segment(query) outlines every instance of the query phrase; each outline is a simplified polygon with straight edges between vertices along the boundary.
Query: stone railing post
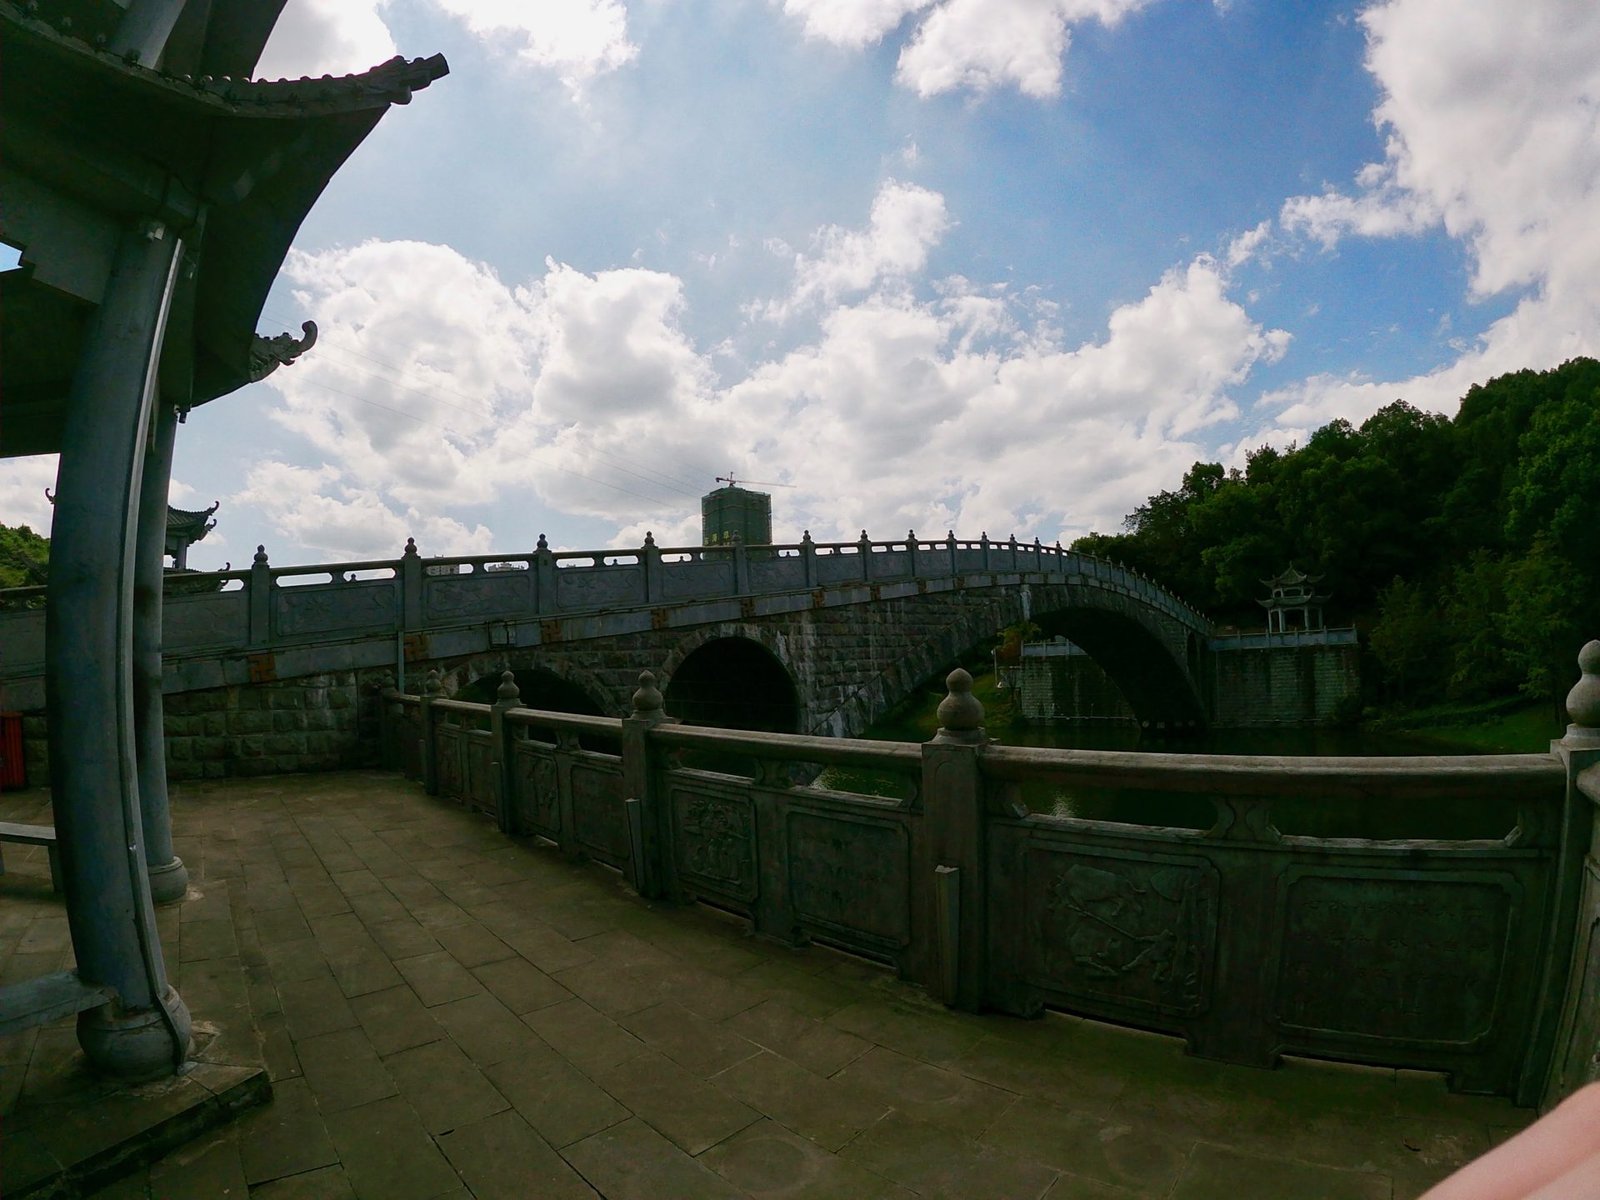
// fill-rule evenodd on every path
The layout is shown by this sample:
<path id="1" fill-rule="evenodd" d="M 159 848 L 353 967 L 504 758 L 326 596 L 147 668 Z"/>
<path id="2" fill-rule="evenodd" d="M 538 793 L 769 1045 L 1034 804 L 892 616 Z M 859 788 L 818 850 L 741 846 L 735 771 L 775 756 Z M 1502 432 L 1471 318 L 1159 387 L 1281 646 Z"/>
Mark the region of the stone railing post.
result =
<path id="1" fill-rule="evenodd" d="M 959 576 L 957 540 L 952 529 L 947 531 L 946 543 L 948 550 L 948 576 L 953 579 Z"/>
<path id="2" fill-rule="evenodd" d="M 536 611 L 543 615 L 553 614 L 557 609 L 557 584 L 555 558 L 548 545 L 546 534 L 540 533 L 534 555 L 533 569 L 535 573 L 536 601 Z"/>
<path id="3" fill-rule="evenodd" d="M 430 669 L 420 695 L 420 734 L 419 755 L 425 794 L 437 796 L 439 789 L 438 753 L 434 732 L 433 701 L 443 698 L 443 689 L 438 670 Z"/>
<path id="4" fill-rule="evenodd" d="M 1530 1060 L 1539 1061 L 1544 1047 L 1553 1044 L 1539 1107 L 1548 1108 L 1600 1075 L 1594 1047 L 1600 1043 L 1600 1012 L 1595 1008 L 1589 982 L 1600 967 L 1600 944 L 1591 932 L 1600 921 L 1600 887 L 1585 869 L 1585 861 L 1600 853 L 1600 827 L 1594 817 L 1600 800 L 1593 774 L 1600 762 L 1600 639 L 1585 644 L 1577 657 L 1581 675 L 1567 696 L 1566 707 L 1571 720 L 1564 737 L 1550 744 L 1565 769 L 1566 785 L 1552 907 L 1554 916 Z"/>
<path id="5" fill-rule="evenodd" d="M 917 862 L 918 878 L 913 888 L 921 932 L 918 975 L 931 992 L 946 1004 L 970 1012 L 981 1008 L 987 973 L 986 918 L 986 826 L 979 754 L 987 741 L 981 704 L 972 693 L 972 676 L 959 667 L 947 676 L 948 694 L 938 707 L 940 727 L 934 738 L 922 746 L 923 840 Z"/>
<path id="6" fill-rule="evenodd" d="M 992 570 L 990 554 L 991 544 L 986 531 L 981 532 L 980 543 L 982 571 L 988 573 Z"/>
<path id="7" fill-rule="evenodd" d="M 1009 537 L 1008 545 L 1009 547 L 1009 558 L 1008 569 L 1013 572 L 1018 571 L 1017 558 L 1017 542 L 1014 534 Z"/>
<path id="8" fill-rule="evenodd" d="M 644 602 L 654 604 L 660 601 L 664 594 L 661 555 L 653 536 L 653 532 L 648 531 L 640 554 L 640 558 L 644 573 L 645 591 Z"/>
<path id="9" fill-rule="evenodd" d="M 415 631 L 423 628 L 423 594 L 424 578 L 423 565 L 414 538 L 408 537 L 397 573 L 401 595 L 402 631 Z"/>
<path id="10" fill-rule="evenodd" d="M 249 594 L 249 610 L 248 627 L 249 645 L 253 648 L 267 645 L 271 639 L 272 579 L 269 560 L 263 545 L 258 545 L 253 559 L 248 582 Z"/>
<path id="11" fill-rule="evenodd" d="M 673 720 L 664 713 L 662 696 L 652 672 L 641 671 L 632 701 L 632 710 L 622 723 L 622 757 L 623 789 L 630 845 L 630 881 L 640 897 L 655 898 L 666 894 L 670 870 L 667 849 L 671 845 L 670 814 L 659 801 L 655 752 L 648 737 L 653 726 Z"/>
<path id="12" fill-rule="evenodd" d="M 914 580 L 917 576 L 918 551 L 916 537 L 914 530 L 908 530 L 906 543 L 907 551 L 908 575 Z"/>
<path id="13" fill-rule="evenodd" d="M 732 546 L 735 586 L 735 594 L 742 597 L 750 595 L 749 563 L 747 549 L 741 538 L 735 535 Z"/>
<path id="14" fill-rule="evenodd" d="M 520 813 L 522 809 L 516 789 L 514 727 L 506 718 L 506 712 L 520 705 L 520 693 L 513 671 L 504 670 L 490 712 L 490 727 L 494 758 L 493 768 L 497 785 L 497 816 L 500 829 L 507 834 L 521 833 Z"/>
<path id="15" fill-rule="evenodd" d="M 805 586 L 807 590 L 814 589 L 817 585 L 816 556 L 815 545 L 808 530 L 804 530 L 800 546 L 800 556 L 802 561 Z"/>
<path id="16" fill-rule="evenodd" d="M 861 577 L 863 581 L 870 582 L 872 576 L 871 563 L 871 542 L 865 529 L 863 529 L 858 540 L 861 568 Z"/>

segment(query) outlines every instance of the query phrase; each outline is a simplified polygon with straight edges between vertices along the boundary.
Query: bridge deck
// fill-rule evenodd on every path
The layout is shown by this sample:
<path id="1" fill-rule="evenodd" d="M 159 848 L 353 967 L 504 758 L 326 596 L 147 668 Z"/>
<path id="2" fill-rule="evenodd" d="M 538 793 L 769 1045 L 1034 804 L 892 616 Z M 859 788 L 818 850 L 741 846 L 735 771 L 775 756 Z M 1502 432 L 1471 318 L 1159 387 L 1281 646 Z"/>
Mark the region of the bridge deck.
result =
<path id="1" fill-rule="evenodd" d="M 1177 1042 L 1060 1016 L 1034 1022 L 952 1014 L 876 968 L 819 948 L 795 950 L 748 938 L 739 924 L 707 911 L 656 908 L 639 901 L 603 868 L 576 866 L 541 846 L 509 842 L 487 823 L 390 775 L 353 773 L 193 785 L 173 796 L 177 846 L 195 881 L 189 900 L 160 914 L 169 968 L 198 1022 L 266 1061 L 276 1099 L 100 1193 L 104 1198 L 251 1195 L 427 1197 L 889 1196 L 1164 1197 L 1411 1197 L 1532 1117 L 1503 1100 L 1451 1096 L 1432 1075 L 1293 1062 L 1273 1073 L 1186 1058 Z M 70 1021 L 0 1040 L 0 1117 L 9 1135 L 4 1173 L 17 1171 L 29 1130 L 47 1111 L 59 1153 L 65 1129 L 94 1126 L 87 1107 L 58 1104 L 77 1055 Z M 43 851 L 28 851 L 0 882 L 0 984 L 71 966 L 64 911 L 51 894 Z M 0 797 L 0 819 L 47 820 L 48 796 L 36 791 Z"/>

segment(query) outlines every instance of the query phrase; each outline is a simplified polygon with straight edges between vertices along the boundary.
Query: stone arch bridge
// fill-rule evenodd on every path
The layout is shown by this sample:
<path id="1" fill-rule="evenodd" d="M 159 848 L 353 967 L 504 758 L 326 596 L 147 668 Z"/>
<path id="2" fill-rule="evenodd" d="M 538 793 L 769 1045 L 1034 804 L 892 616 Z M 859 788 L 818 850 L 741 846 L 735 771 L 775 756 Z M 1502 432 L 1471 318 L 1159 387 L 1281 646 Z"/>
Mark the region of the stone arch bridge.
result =
<path id="1" fill-rule="evenodd" d="M 169 580 L 165 609 L 164 676 L 169 738 L 223 738 L 226 760 L 260 758 L 283 770 L 293 734 L 317 734 L 305 752 L 325 765 L 352 760 L 340 739 L 385 674 L 415 692 L 428 670 L 438 669 L 450 693 L 509 668 L 519 673 L 526 705 L 622 714 L 642 669 L 655 671 L 670 707 L 690 721 L 852 736 L 1008 625 L 1027 619 L 1084 647 L 1117 682 L 1142 723 L 1177 730 L 1206 723 L 1210 692 L 1209 622 L 1152 581 L 1110 562 L 1040 544 L 959 539 L 874 541 L 864 536 L 857 542 L 678 548 L 555 552 L 543 540 L 532 554 L 424 559 L 411 542 L 400 559 L 274 568 L 261 551 L 250 568 Z M 43 613 L 24 610 L 0 613 L 0 681 L 9 709 L 43 708 Z"/>

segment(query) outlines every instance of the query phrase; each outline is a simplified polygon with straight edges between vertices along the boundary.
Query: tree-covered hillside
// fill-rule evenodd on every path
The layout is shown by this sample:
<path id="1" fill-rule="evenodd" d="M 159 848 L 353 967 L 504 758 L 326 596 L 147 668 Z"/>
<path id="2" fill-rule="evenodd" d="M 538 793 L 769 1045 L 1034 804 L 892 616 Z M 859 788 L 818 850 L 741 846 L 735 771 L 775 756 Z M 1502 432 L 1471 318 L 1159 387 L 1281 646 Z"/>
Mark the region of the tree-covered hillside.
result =
<path id="1" fill-rule="evenodd" d="M 1080 538 L 1073 548 L 1114 558 L 1144 571 L 1223 621 L 1260 628 L 1262 582 L 1290 564 L 1321 575 L 1334 596 L 1332 617 L 1354 622 L 1368 634 L 1388 698 L 1411 703 L 1442 699 L 1474 701 L 1522 690 L 1542 698 L 1562 695 L 1573 678 L 1576 649 L 1600 632 L 1600 361 L 1576 358 L 1553 370 L 1516 372 L 1470 389 L 1453 420 L 1395 401 L 1357 427 L 1342 419 L 1317 430 L 1302 447 L 1257 449 L 1242 470 L 1196 462 L 1176 491 L 1162 491 L 1127 517 L 1124 533 Z"/>
<path id="2" fill-rule="evenodd" d="M 36 534 L 26 525 L 11 527 L 0 525 L 0 588 L 8 588 L 41 585 L 47 581 L 47 568 L 49 553 L 49 539 Z"/>

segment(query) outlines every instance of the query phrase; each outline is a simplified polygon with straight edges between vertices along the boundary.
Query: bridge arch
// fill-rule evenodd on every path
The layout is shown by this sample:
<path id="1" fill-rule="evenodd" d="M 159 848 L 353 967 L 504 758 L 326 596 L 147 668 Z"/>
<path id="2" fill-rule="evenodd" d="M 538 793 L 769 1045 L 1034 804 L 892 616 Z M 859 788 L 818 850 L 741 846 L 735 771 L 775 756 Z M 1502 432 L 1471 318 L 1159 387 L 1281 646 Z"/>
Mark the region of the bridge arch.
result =
<path id="1" fill-rule="evenodd" d="M 1116 589 L 1081 584 L 1027 583 L 966 590 L 959 608 L 946 610 L 942 620 L 921 623 L 922 635 L 830 712 L 822 713 L 818 728 L 838 736 L 855 736 L 902 703 L 921 692 L 943 691 L 938 685 L 953 666 L 983 657 L 997 634 L 1007 626 L 1030 619 L 1048 636 L 1060 635 L 1080 646 L 1116 682 L 1143 727 L 1173 731 L 1196 729 L 1207 723 L 1201 688 L 1205 642 L 1193 629 L 1166 619 L 1138 599 Z M 904 616 L 918 621 L 909 609 Z"/>
<path id="2" fill-rule="evenodd" d="M 507 659 L 501 656 L 478 656 L 457 665 L 441 678 L 447 693 L 458 699 L 482 703 L 494 703 L 504 670 L 511 669 L 519 689 L 519 703 L 524 707 L 585 715 L 615 716 L 627 714 L 628 706 L 603 679 L 578 664 L 543 654 L 524 655 Z"/>
<path id="3" fill-rule="evenodd" d="M 793 674 L 764 631 L 722 628 L 701 631 L 674 648 L 661 672 L 665 712 L 692 724 L 777 732 L 801 731 L 802 705 Z"/>

